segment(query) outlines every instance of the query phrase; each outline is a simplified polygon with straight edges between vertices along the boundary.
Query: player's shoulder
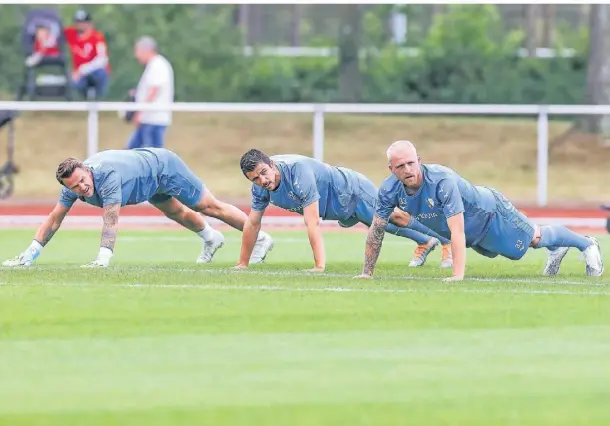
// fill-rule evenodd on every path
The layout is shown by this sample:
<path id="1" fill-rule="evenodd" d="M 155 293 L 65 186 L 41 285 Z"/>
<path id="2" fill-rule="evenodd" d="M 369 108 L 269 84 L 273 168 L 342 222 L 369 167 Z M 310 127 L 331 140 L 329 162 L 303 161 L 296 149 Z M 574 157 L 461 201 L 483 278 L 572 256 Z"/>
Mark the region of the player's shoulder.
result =
<path id="1" fill-rule="evenodd" d="M 394 174 L 390 174 L 383 180 L 378 190 L 386 194 L 397 192 L 396 191 L 400 188 L 402 184 L 398 178 Z"/>
<path id="2" fill-rule="evenodd" d="M 421 166 L 423 167 L 425 180 L 428 183 L 435 184 L 445 180 L 453 180 L 457 181 L 459 179 L 459 175 L 452 169 L 446 166 L 438 164 L 426 164 Z"/>
<path id="3" fill-rule="evenodd" d="M 305 163 L 309 160 L 313 160 L 311 158 L 303 155 L 297 154 L 278 154 L 276 155 L 270 156 L 270 159 L 277 163 L 280 163 L 288 165 L 301 164 Z"/>
<path id="4" fill-rule="evenodd" d="M 104 150 L 94 154 L 86 159 L 83 163 L 86 164 L 106 164 L 111 161 L 118 158 L 134 156 L 137 152 L 134 150 Z"/>
<path id="5" fill-rule="evenodd" d="M 253 183 L 251 183 L 251 191 L 252 195 L 259 197 L 266 196 L 269 194 L 269 191 L 262 187 Z"/>
<path id="6" fill-rule="evenodd" d="M 78 198 L 77 194 L 66 186 L 62 185 L 61 187 L 60 194 L 62 196 L 66 196 L 70 198 L 74 198 L 74 199 Z"/>
<path id="7" fill-rule="evenodd" d="M 109 150 L 97 153 L 83 161 L 83 164 L 88 167 L 96 178 L 103 178 L 116 171 L 114 166 L 115 162 L 114 160 L 118 159 L 122 153 Z"/>
<path id="8" fill-rule="evenodd" d="M 281 154 L 270 157 L 276 164 L 280 169 L 290 174 L 299 173 L 313 168 L 313 159 L 302 155 L 294 154 Z"/>

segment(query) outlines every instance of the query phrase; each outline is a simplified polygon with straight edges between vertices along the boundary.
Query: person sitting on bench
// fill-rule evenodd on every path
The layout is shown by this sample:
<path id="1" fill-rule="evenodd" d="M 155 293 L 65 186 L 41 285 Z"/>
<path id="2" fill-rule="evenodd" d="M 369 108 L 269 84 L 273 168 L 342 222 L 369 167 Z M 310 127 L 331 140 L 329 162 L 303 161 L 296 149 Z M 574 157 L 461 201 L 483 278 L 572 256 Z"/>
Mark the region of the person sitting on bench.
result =
<path id="1" fill-rule="evenodd" d="M 98 99 L 104 96 L 107 88 L 110 70 L 109 62 L 106 43 L 104 35 L 99 31 L 94 28 L 90 14 L 84 11 L 80 10 L 75 14 L 74 21 L 74 26 L 66 28 L 64 32 L 69 48 L 72 53 L 73 63 L 72 82 L 74 87 L 84 98 L 88 98 L 88 93 L 90 88 L 95 89 L 95 97 Z"/>

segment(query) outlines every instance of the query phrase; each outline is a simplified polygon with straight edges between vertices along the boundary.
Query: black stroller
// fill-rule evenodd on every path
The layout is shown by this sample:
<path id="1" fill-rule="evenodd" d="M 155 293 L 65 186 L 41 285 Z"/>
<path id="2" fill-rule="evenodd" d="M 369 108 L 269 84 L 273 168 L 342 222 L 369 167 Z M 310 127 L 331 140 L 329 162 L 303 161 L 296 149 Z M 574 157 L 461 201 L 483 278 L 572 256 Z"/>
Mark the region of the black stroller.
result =
<path id="1" fill-rule="evenodd" d="M 27 97 L 30 101 L 39 98 L 63 98 L 71 101 L 70 76 L 70 71 L 67 58 L 67 46 L 62 22 L 57 12 L 51 9 L 36 9 L 28 12 L 22 30 L 22 50 L 24 61 L 33 54 L 36 31 L 39 26 L 46 27 L 57 40 L 59 56 L 46 56 L 33 66 L 24 66 L 23 82 L 18 90 L 17 100 L 23 100 Z"/>
<path id="2" fill-rule="evenodd" d="M 14 186 L 13 179 L 13 175 L 19 172 L 19 170 L 13 159 L 14 153 L 15 138 L 14 121 L 17 115 L 17 113 L 13 111 L 4 111 L 0 110 L 0 132 L 4 127 L 8 127 L 8 151 L 7 156 L 8 158 L 6 163 L 0 167 L 0 199 L 4 199 L 9 197 L 12 195 Z"/>

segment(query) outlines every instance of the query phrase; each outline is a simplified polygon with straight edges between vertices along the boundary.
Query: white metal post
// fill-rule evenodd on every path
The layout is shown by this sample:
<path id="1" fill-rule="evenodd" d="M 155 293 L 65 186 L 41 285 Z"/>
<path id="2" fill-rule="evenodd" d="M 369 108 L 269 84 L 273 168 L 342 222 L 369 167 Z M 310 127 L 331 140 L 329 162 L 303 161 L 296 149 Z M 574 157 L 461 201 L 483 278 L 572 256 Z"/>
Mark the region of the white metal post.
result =
<path id="1" fill-rule="evenodd" d="M 314 158 L 320 161 L 323 161 L 324 153 L 324 109 L 320 106 L 316 106 L 314 113 L 313 126 L 313 148 Z"/>
<path id="2" fill-rule="evenodd" d="M 89 102 L 88 118 L 87 139 L 87 157 L 91 156 L 98 152 L 99 147 L 99 143 L 98 138 L 99 133 L 98 129 L 99 125 L 99 114 L 98 109 L 97 102 Z"/>
<path id="3" fill-rule="evenodd" d="M 537 203 L 539 207 L 546 207 L 548 200 L 548 167 L 549 163 L 548 156 L 548 108 L 545 106 L 541 106 L 539 112 L 538 118 L 537 143 Z"/>

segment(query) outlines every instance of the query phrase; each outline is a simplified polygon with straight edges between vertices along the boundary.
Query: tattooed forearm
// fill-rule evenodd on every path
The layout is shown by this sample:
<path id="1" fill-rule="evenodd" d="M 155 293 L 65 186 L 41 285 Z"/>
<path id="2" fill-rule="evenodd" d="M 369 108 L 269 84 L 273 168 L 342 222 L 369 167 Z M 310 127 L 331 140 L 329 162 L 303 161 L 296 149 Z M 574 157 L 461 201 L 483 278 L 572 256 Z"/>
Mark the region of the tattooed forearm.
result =
<path id="1" fill-rule="evenodd" d="M 120 204 L 115 204 L 104 207 L 103 222 L 103 226 L 101 240 L 101 247 L 105 247 L 113 251 L 115 245 L 116 237 L 118 229 L 118 222 L 119 216 Z"/>
<path id="2" fill-rule="evenodd" d="M 50 241 L 61 225 L 61 219 L 57 219 L 54 215 L 50 215 L 37 231 L 34 239 L 44 246 Z"/>
<path id="3" fill-rule="evenodd" d="M 374 219 L 369 231 L 366 242 L 364 267 L 362 273 L 366 275 L 372 275 L 375 267 L 376 262 L 380 253 L 382 243 L 385 233 L 385 228 L 388 222 L 387 221 L 376 216 Z"/>
<path id="4" fill-rule="evenodd" d="M 54 224 L 53 223 L 50 227 L 45 230 L 44 230 L 43 234 L 42 241 L 39 241 L 44 247 L 52 238 L 59 227 Z"/>

